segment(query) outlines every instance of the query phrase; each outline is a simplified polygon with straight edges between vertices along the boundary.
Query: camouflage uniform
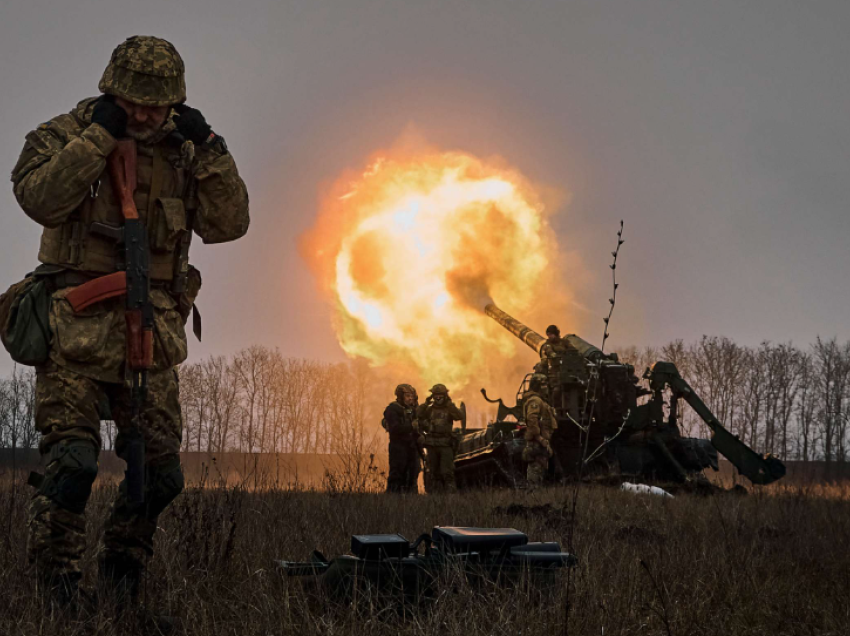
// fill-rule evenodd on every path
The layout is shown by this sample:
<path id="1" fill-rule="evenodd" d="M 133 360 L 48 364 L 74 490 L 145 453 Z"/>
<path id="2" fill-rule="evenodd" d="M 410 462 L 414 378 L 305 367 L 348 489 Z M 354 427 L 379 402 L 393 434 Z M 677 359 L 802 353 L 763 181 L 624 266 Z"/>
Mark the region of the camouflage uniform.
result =
<path id="1" fill-rule="evenodd" d="M 50 312 L 51 349 L 49 362 L 37 369 L 36 425 L 42 436 L 40 449 L 47 462 L 45 478 L 31 505 L 29 555 L 41 575 L 77 581 L 85 540 L 84 511 L 97 470 L 97 456 L 101 448 L 99 404 L 108 404 L 118 430 L 116 453 L 123 457 L 130 417 L 129 388 L 126 378 L 124 298 L 112 298 L 75 313 L 65 296 L 75 285 L 120 270 L 121 249 L 116 242 L 92 231 L 92 222 L 120 228 L 124 219 L 106 171 L 107 159 L 117 142 L 103 126 L 90 123 L 96 98 L 80 102 L 70 113 L 56 117 L 29 133 L 12 175 L 15 196 L 26 214 L 44 227 L 39 257 L 54 289 Z M 138 573 L 151 553 L 157 517 L 184 487 L 179 459 L 182 425 L 175 366 L 188 357 L 184 325 L 200 287 L 200 274 L 191 267 L 186 290 L 180 295 L 170 293 L 180 243 L 189 225 L 207 244 L 234 240 L 245 234 L 249 223 L 247 190 L 226 147 L 197 145 L 177 134 L 172 110 L 158 134 L 137 144 L 137 187 L 133 198 L 148 231 L 150 250 L 151 303 L 154 309 L 154 358 L 141 430 L 145 443 L 145 508 L 131 510 L 123 481 L 107 526 L 102 564 L 111 571 Z M 169 42 L 137 35 L 117 48 L 100 84 L 100 91 L 152 106 L 172 105 L 186 100 L 182 60 Z M 197 184 L 195 196 L 189 196 L 193 180 Z"/>
<path id="2" fill-rule="evenodd" d="M 453 433 L 453 421 L 463 421 L 465 414 L 450 400 L 445 385 L 437 384 L 431 390 L 432 395 L 427 402 L 418 408 L 417 417 L 425 437 L 425 447 L 427 451 L 427 469 L 425 488 L 428 493 L 447 491 L 452 492 L 456 490 L 454 460 L 458 440 Z"/>
<path id="3" fill-rule="evenodd" d="M 560 331 L 556 325 L 551 325 L 546 329 L 547 341 L 541 346 L 540 353 L 541 360 L 545 360 L 551 358 L 558 358 L 567 354 L 573 348 L 564 339 L 560 337 Z"/>
<path id="4" fill-rule="evenodd" d="M 545 479 L 549 461 L 553 453 L 550 443 L 553 431 L 557 428 L 557 423 L 551 408 L 536 391 L 531 390 L 526 392 L 523 397 L 523 410 L 526 427 L 525 437 L 526 447 L 523 452 L 523 459 L 527 464 L 527 480 L 532 486 L 541 484 Z"/>
<path id="5" fill-rule="evenodd" d="M 418 479 L 421 468 L 420 463 L 420 436 L 416 419 L 416 403 L 409 407 L 404 402 L 404 393 L 409 392 L 416 396 L 415 390 L 410 385 L 402 384 L 396 388 L 397 399 L 389 404 L 384 412 L 384 426 L 389 434 L 389 445 L 388 449 L 389 469 L 387 484 L 387 492 L 416 494 L 418 490 Z"/>

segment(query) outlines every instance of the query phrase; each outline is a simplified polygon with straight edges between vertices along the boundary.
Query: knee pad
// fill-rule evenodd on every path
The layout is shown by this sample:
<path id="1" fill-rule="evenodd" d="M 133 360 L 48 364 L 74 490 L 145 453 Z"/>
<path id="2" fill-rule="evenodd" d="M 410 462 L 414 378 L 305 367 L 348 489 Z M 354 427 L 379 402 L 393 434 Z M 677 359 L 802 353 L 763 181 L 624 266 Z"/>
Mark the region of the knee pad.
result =
<path id="1" fill-rule="evenodd" d="M 178 455 L 171 455 L 148 468 L 148 484 L 146 501 L 147 517 L 152 519 L 156 517 L 181 493 L 184 487 L 184 477 Z"/>
<path id="2" fill-rule="evenodd" d="M 38 492 L 67 510 L 78 514 L 83 513 L 98 471 L 98 450 L 93 442 L 85 440 L 68 440 L 59 442 L 52 447 L 48 455 L 48 464 L 45 476 Z"/>

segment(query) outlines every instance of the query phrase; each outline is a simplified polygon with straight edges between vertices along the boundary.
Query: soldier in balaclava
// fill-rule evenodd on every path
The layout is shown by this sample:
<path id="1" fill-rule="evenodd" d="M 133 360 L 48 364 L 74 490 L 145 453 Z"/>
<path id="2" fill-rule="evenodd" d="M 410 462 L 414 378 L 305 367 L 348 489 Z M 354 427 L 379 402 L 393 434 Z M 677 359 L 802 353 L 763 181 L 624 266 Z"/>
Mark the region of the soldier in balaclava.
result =
<path id="1" fill-rule="evenodd" d="M 132 506 L 123 482 L 107 523 L 103 549 L 98 552 L 101 582 L 131 601 L 137 598 L 142 571 L 151 556 L 158 517 L 185 486 L 179 458 L 182 430 L 176 366 L 187 358 L 186 323 L 201 285 L 200 273 L 188 264 L 188 239 L 193 231 L 207 244 L 228 242 L 244 236 L 249 225 L 248 194 L 224 139 L 212 129 L 199 110 L 187 105 L 183 61 L 172 43 L 155 37 L 134 36 L 117 46 L 98 86 L 102 95 L 82 100 L 71 112 L 53 118 L 26 135 L 26 144 L 12 172 L 15 197 L 26 214 L 43 227 L 36 273 L 51 289 L 49 359 L 37 368 L 35 421 L 47 470 L 31 503 L 29 557 L 52 600 L 67 604 L 76 598 L 85 543 L 85 510 L 98 469 L 98 455 L 102 447 L 99 404 L 107 404 L 117 427 L 116 454 L 124 458 L 131 415 L 125 343 L 125 298 L 110 296 L 76 312 L 66 296 L 78 286 L 125 269 L 122 229 L 125 217 L 107 171 L 107 159 L 121 137 L 135 140 L 136 168 L 134 202 L 147 233 L 149 250 L 150 303 L 153 307 L 153 359 L 140 426 L 144 444 L 144 506 Z"/>
<path id="2" fill-rule="evenodd" d="M 454 465 L 454 457 L 457 449 L 458 439 L 453 433 L 453 421 L 464 421 L 464 414 L 454 403 L 449 396 L 449 392 L 444 384 L 436 384 L 430 390 L 431 394 L 425 404 L 420 406 L 417 413 L 419 424 L 425 438 L 424 444 L 427 454 L 427 472 L 425 484 L 427 492 L 452 492 L 456 489 Z"/>

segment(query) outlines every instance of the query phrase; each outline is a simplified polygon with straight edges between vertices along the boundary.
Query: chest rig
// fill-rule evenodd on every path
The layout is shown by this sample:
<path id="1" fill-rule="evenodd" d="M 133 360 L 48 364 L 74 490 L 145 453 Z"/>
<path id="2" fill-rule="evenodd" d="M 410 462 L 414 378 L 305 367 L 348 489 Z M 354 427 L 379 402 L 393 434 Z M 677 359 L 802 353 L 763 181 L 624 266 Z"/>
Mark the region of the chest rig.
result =
<path id="1" fill-rule="evenodd" d="M 198 204 L 190 191 L 191 179 L 188 169 L 181 167 L 180 146 L 164 140 L 154 145 L 138 145 L 136 160 L 136 187 L 133 198 L 140 217 L 147 228 L 150 250 L 150 276 L 153 281 L 170 282 L 188 267 L 188 253 L 181 259 L 181 247 L 191 226 L 190 218 Z M 42 235 L 39 257 L 40 262 L 97 275 L 108 274 L 123 270 L 123 218 L 120 201 L 105 170 L 100 179 L 93 184 L 87 197 L 61 226 L 54 228 L 45 228 Z"/>
<path id="2" fill-rule="evenodd" d="M 430 424 L 431 435 L 436 437 L 451 436 L 452 433 L 453 421 L 449 414 L 448 407 L 431 406 L 428 416 Z"/>

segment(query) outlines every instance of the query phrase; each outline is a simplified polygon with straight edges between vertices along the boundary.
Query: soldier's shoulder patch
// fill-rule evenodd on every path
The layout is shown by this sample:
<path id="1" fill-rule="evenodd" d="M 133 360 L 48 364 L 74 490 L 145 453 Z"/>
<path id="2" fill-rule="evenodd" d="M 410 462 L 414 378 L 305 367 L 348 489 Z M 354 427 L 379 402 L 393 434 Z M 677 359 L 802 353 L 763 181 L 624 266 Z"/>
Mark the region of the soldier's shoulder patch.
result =
<path id="1" fill-rule="evenodd" d="M 38 126 L 37 129 L 43 131 L 48 129 L 50 124 L 49 120 L 48 122 L 43 123 Z"/>
<path id="2" fill-rule="evenodd" d="M 532 398 L 527 401 L 526 406 L 526 410 L 536 412 L 541 410 L 542 406 L 542 401 L 539 399 Z"/>

